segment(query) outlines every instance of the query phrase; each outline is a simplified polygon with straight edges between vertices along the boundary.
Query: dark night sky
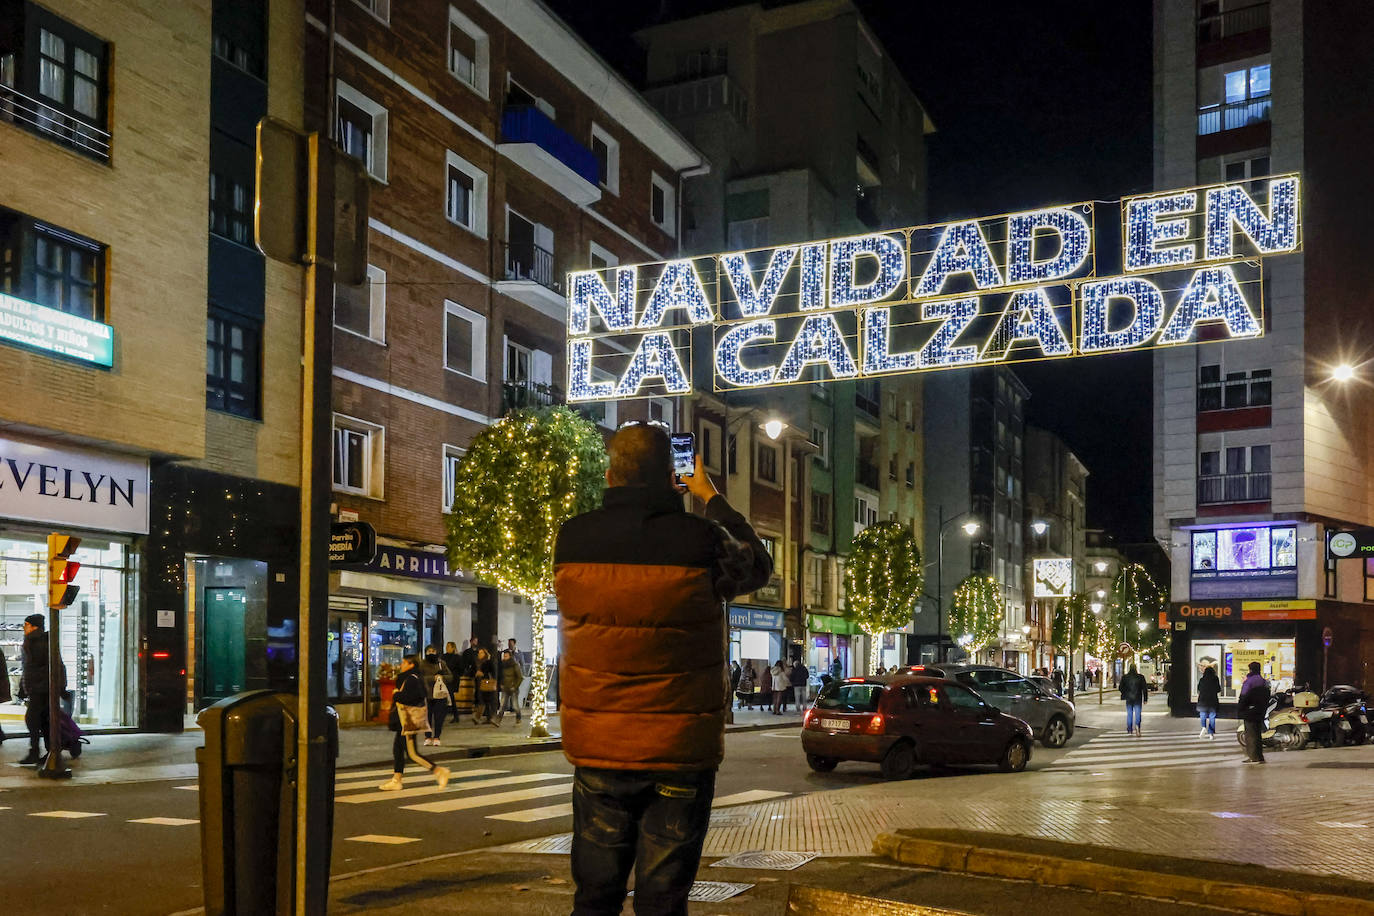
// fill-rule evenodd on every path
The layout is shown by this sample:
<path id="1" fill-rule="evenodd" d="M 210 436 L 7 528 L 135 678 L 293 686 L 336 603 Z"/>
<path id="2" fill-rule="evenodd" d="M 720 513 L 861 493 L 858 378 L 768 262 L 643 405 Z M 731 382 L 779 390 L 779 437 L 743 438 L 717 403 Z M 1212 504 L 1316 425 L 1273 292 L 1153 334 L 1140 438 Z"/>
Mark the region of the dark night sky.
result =
<path id="1" fill-rule="evenodd" d="M 855 0 L 932 116 L 938 130 L 930 139 L 930 212 L 933 220 L 992 214 L 1080 200 L 1109 200 L 1148 188 L 1151 182 L 1152 26 L 1149 0 L 968 0 L 962 3 L 927 0 Z M 1127 542 L 1149 539 L 1151 470 L 1151 373 L 1148 353 L 1026 365 L 1015 370 L 1032 390 L 1027 419 L 1060 434 L 1089 468 L 1088 521 Z M 629 79 L 639 85 L 642 60 L 629 35 L 643 26 L 738 4 L 716 0 L 544 0 Z M 1100 220 L 1116 218 L 1105 207 Z"/>

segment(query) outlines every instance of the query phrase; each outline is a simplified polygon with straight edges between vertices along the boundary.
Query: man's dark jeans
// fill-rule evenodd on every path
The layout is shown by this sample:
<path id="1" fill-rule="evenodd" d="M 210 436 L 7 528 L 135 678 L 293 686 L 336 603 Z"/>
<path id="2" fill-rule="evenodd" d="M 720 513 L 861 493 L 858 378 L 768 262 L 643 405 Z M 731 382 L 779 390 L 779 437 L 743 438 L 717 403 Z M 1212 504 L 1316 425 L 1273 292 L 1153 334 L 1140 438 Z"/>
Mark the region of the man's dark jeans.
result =
<path id="1" fill-rule="evenodd" d="M 1244 727 L 1246 754 L 1248 760 L 1264 761 L 1262 734 L 1264 730 L 1262 720 L 1245 719 L 1243 723 Z"/>
<path id="2" fill-rule="evenodd" d="M 635 873 L 635 912 L 644 916 L 686 916 L 688 895 L 696 875 L 709 822 L 715 784 L 716 770 L 682 772 L 609 770 L 578 767 L 573 788 L 573 838 L 571 868 L 576 887 L 573 916 L 617 916 L 621 913 L 631 867 Z"/>

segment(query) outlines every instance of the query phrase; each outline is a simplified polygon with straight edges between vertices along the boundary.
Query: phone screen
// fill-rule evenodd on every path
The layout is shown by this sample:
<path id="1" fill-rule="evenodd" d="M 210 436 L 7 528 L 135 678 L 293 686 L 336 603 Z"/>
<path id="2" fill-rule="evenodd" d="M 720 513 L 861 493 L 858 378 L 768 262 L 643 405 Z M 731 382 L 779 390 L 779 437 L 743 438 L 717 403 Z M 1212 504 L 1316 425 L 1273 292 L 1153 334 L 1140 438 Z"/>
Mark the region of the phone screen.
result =
<path id="1" fill-rule="evenodd" d="M 670 438 L 673 459 L 674 471 L 678 476 L 693 476 L 695 468 L 695 433 L 687 432 L 685 433 L 673 433 Z"/>

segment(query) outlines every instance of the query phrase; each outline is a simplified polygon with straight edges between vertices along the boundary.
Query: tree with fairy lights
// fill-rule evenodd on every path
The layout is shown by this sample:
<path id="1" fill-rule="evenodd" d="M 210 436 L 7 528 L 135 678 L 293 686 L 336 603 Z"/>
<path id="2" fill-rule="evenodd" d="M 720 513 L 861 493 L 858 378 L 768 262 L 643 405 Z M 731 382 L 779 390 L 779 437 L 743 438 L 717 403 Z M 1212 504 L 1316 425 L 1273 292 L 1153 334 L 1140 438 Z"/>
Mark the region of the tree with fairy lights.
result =
<path id="1" fill-rule="evenodd" d="M 1157 635 L 1157 620 L 1159 612 L 1167 607 L 1167 597 L 1142 565 L 1133 563 L 1124 565 L 1114 581 L 1108 605 L 1108 622 L 1113 637 L 1140 649 L 1147 634 L 1154 626 Z"/>
<path id="2" fill-rule="evenodd" d="M 565 407 L 514 410 L 476 436 L 458 464 L 454 477 L 454 500 L 448 520 L 449 562 L 472 570 L 478 578 L 501 589 L 521 595 L 528 601 L 532 615 L 531 737 L 548 737 L 546 706 L 548 679 L 545 669 L 543 636 L 546 600 L 554 591 L 553 559 L 556 537 L 564 520 L 600 506 L 608 460 L 602 436 L 590 422 Z"/>
<path id="3" fill-rule="evenodd" d="M 1074 672 L 1074 658 L 1079 651 L 1087 648 L 1096 626 L 1087 595 L 1080 593 L 1075 593 L 1056 602 L 1052 627 L 1052 642 L 1057 651 L 1062 652 L 1068 660 L 1068 668 L 1065 673 L 1066 681 L 1072 683 Z"/>
<path id="4" fill-rule="evenodd" d="M 989 576 L 974 574 L 965 578 L 955 590 L 949 623 L 951 634 L 956 634 L 971 658 L 999 637 L 1004 613 L 1003 599 L 997 582 Z"/>
<path id="5" fill-rule="evenodd" d="M 910 528 L 893 520 L 870 525 L 854 537 L 850 554 L 844 573 L 847 607 L 844 615 L 858 625 L 869 637 L 869 671 L 875 671 L 879 664 L 882 635 L 910 623 L 918 606 L 924 582 L 920 549 Z"/>

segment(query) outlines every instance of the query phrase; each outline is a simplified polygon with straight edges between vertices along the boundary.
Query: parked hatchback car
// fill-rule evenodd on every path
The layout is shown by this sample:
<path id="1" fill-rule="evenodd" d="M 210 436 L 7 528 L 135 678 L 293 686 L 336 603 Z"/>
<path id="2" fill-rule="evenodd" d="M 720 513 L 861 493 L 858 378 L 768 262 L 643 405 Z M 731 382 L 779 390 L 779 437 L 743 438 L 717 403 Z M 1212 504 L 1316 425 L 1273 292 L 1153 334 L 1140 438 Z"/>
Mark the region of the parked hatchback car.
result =
<path id="1" fill-rule="evenodd" d="M 1012 670 L 993 666 L 960 663 L 924 667 L 927 673 L 936 672 L 974 689 L 987 701 L 1002 711 L 1028 723 L 1044 746 L 1051 748 L 1063 747 L 1071 737 L 1075 728 L 1076 716 L 1074 704 Z"/>
<path id="2" fill-rule="evenodd" d="M 893 675 L 856 677 L 830 683 L 803 717 L 802 744 L 809 767 L 818 772 L 832 771 L 840 761 L 877 762 L 885 779 L 905 779 L 918 764 L 994 764 L 1006 772 L 1020 772 L 1029 763 L 1033 736 L 1029 725 L 998 710 L 969 688 L 951 680 L 908 673 Z"/>

